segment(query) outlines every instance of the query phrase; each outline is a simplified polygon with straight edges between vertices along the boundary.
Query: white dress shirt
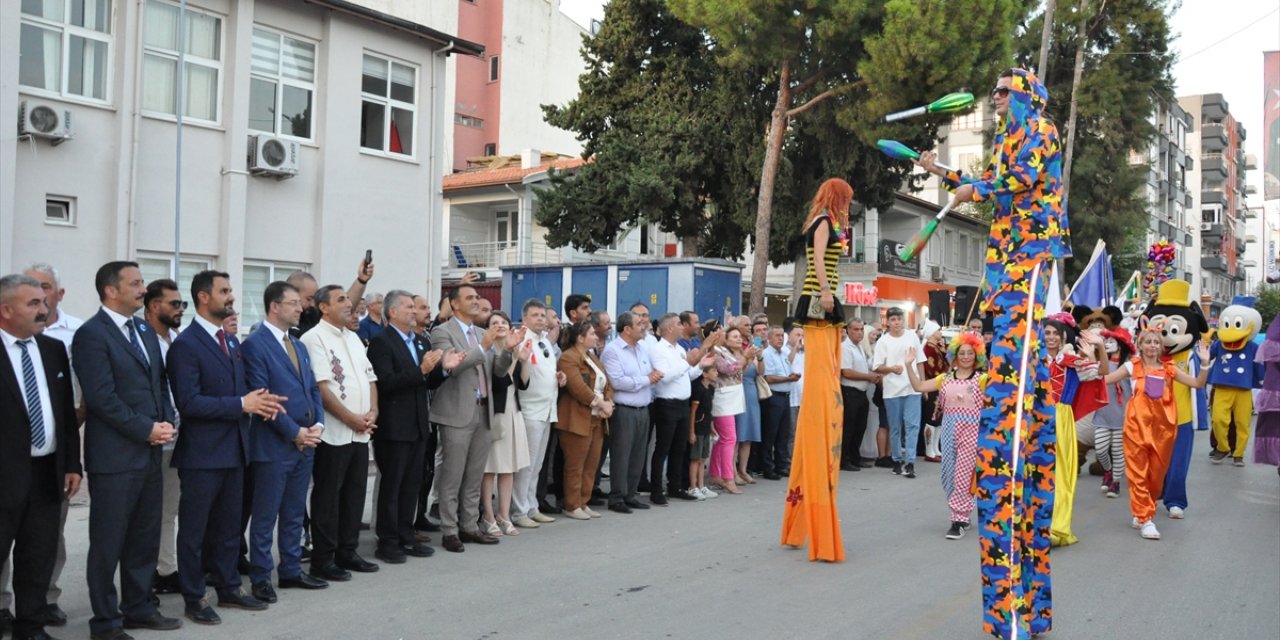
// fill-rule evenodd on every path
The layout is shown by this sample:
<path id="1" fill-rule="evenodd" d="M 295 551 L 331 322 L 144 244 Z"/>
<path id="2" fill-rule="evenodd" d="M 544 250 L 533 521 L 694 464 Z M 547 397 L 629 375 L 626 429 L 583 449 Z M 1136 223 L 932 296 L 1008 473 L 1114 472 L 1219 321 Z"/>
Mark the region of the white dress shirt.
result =
<path id="1" fill-rule="evenodd" d="M 846 335 L 841 344 L 841 369 L 851 369 L 858 373 L 865 374 L 871 374 L 870 364 L 860 345 L 855 345 Z M 841 385 L 864 391 L 871 387 L 871 382 L 867 380 L 858 380 L 846 378 L 841 376 L 840 381 Z"/>
<path id="2" fill-rule="evenodd" d="M 70 358 L 72 341 L 77 330 L 83 325 L 83 321 L 60 310 L 58 315 L 58 319 L 52 324 L 47 324 L 42 333 L 45 335 L 59 340 L 65 344 L 67 349 L 68 355 Z"/>
<path id="3" fill-rule="evenodd" d="M 691 395 L 691 381 L 702 375 L 702 368 L 689 365 L 685 349 L 677 344 L 663 339 L 651 347 L 650 356 L 653 368 L 663 372 L 663 377 L 654 387 L 654 395 L 658 398 L 680 400 L 688 400 Z"/>
<path id="4" fill-rule="evenodd" d="M 39 457 L 53 453 L 56 449 L 56 433 L 52 403 L 45 371 L 39 347 L 34 338 L 30 338 L 26 349 L 34 369 L 36 384 L 40 400 L 45 438 L 44 446 L 38 448 L 33 445 L 31 449 L 31 457 Z M 25 385 L 25 377 L 22 364 L 22 348 L 18 346 L 19 339 L 0 329 L 0 336 L 12 365 L 25 406 L 28 390 Z"/>
<path id="5" fill-rule="evenodd" d="M 135 321 L 135 317 L 128 317 L 120 314 L 104 306 L 102 308 L 108 315 L 121 332 L 127 342 L 132 343 L 128 324 Z M 134 322 L 135 332 L 138 332 L 138 343 L 141 345 L 144 358 L 150 364 L 150 356 L 147 352 L 145 344 L 141 338 L 142 325 L 146 322 Z"/>

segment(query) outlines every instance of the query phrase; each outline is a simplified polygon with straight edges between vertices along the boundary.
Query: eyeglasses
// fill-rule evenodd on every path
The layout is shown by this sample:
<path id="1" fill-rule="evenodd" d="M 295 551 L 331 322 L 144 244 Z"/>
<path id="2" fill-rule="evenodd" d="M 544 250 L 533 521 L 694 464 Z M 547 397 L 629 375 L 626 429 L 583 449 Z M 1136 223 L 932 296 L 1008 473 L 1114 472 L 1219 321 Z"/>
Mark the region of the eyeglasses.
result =
<path id="1" fill-rule="evenodd" d="M 188 301 L 178 300 L 176 301 L 171 301 L 168 303 L 171 308 L 176 309 L 181 309 L 186 310 L 188 307 Z"/>
<path id="2" fill-rule="evenodd" d="M 1007 97 L 1010 92 L 1010 88 L 1006 87 L 997 87 L 992 90 L 990 95 L 994 99 L 998 97 L 1002 98 Z"/>

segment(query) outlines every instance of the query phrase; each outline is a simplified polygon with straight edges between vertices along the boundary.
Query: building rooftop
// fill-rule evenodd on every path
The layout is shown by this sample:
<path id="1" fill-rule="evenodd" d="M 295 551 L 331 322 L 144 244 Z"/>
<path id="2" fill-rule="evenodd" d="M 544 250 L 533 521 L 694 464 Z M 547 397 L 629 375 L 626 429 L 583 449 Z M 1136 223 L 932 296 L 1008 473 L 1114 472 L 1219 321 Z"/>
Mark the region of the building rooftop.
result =
<path id="1" fill-rule="evenodd" d="M 469 189 L 522 183 L 527 176 L 548 171 L 549 169 L 568 170 L 582 166 L 586 162 L 580 157 L 564 157 L 544 154 L 539 165 L 528 167 L 522 166 L 520 156 L 499 156 L 483 159 L 487 167 L 456 173 L 443 178 L 443 189 L 445 193 Z"/>

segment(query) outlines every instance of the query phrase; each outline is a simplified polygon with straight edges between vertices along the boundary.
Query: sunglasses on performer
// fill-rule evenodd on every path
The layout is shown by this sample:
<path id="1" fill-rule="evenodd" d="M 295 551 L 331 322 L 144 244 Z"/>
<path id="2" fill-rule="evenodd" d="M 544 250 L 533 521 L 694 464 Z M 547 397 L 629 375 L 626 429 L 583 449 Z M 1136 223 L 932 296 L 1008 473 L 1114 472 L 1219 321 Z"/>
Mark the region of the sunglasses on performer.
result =
<path id="1" fill-rule="evenodd" d="M 993 99 L 997 97 L 1003 98 L 1008 96 L 1010 92 L 1010 88 L 1006 87 L 997 87 L 992 90 L 990 95 Z"/>

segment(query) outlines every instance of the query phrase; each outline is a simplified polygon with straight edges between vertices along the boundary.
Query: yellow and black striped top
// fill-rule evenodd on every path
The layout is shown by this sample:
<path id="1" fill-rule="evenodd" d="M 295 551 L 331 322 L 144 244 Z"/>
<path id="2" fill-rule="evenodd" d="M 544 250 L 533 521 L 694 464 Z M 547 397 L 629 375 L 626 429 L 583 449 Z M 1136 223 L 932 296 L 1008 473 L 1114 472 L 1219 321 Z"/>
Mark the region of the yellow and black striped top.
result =
<path id="1" fill-rule="evenodd" d="M 839 259 L 844 251 L 839 238 L 835 234 L 831 218 L 828 214 L 818 217 L 806 232 L 806 243 L 805 247 L 806 263 L 806 272 L 802 295 L 809 296 L 818 296 L 821 292 L 816 271 L 814 251 L 814 238 L 816 230 L 822 223 L 828 226 L 829 235 L 824 257 L 827 278 L 828 290 L 834 295 L 836 291 L 837 269 Z"/>

